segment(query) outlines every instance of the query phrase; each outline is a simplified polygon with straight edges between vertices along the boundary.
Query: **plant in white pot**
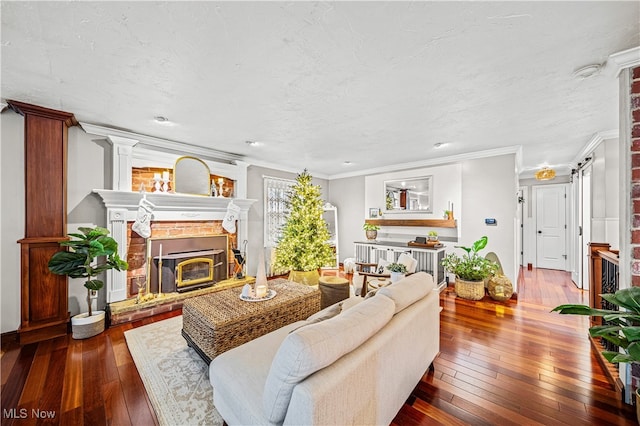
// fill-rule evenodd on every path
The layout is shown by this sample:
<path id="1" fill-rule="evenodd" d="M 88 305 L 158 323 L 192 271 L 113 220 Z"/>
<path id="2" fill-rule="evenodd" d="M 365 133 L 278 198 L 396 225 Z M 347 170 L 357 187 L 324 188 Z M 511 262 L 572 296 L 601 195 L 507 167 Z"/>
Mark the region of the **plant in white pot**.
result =
<path id="1" fill-rule="evenodd" d="M 92 295 L 103 287 L 104 283 L 95 277 L 102 272 L 113 269 L 120 271 L 128 269 L 128 263 L 118 256 L 118 244 L 114 239 L 108 236 L 109 231 L 101 227 L 90 228 L 80 227 L 80 233 L 69 233 L 70 240 L 61 241 L 59 244 L 70 249 L 57 252 L 52 256 L 48 264 L 49 269 L 53 274 L 64 275 L 73 278 L 86 278 L 84 286 L 87 290 L 88 313 L 84 313 L 74 316 L 71 320 L 72 324 L 73 338 L 80 339 L 91 337 L 100 333 L 104 330 L 105 320 L 105 311 L 92 312 Z"/>
<path id="2" fill-rule="evenodd" d="M 391 263 L 386 266 L 386 270 L 390 271 L 390 279 L 392 283 L 396 282 L 405 277 L 406 272 L 407 274 L 407 268 L 405 264 L 399 263 Z"/>

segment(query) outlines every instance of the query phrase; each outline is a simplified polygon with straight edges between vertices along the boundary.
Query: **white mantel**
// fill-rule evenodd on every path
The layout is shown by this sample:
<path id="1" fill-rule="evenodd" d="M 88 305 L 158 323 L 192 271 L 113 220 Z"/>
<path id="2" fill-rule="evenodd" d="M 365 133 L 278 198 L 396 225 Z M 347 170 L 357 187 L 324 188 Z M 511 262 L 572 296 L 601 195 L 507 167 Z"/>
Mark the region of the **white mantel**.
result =
<path id="1" fill-rule="evenodd" d="M 120 258 L 126 258 L 127 238 L 127 222 L 135 221 L 140 201 L 143 197 L 155 205 L 151 221 L 198 221 L 223 220 L 227 211 L 227 207 L 231 201 L 241 209 L 236 226 L 237 239 L 239 243 L 248 239 L 248 211 L 250 207 L 256 200 L 167 193 L 139 193 L 127 191 L 97 189 L 92 192 L 99 194 L 107 209 L 107 216 L 108 228 L 118 244 Z M 107 274 L 106 290 L 108 303 L 124 300 L 127 296 L 127 272 L 110 270 Z"/>
<path id="2" fill-rule="evenodd" d="M 81 123 L 82 128 L 88 133 L 104 137 L 112 146 L 112 189 L 98 189 L 94 190 L 102 199 L 107 209 L 107 223 L 112 237 L 118 242 L 119 254 L 122 258 L 126 258 L 127 241 L 127 223 L 135 220 L 141 198 L 144 197 L 155 205 L 152 221 L 200 221 L 223 220 L 231 201 L 241 209 L 237 220 L 236 229 L 238 245 L 248 238 L 248 209 L 257 200 L 245 199 L 247 191 L 247 171 L 248 163 L 244 162 L 242 156 L 188 144 L 87 123 Z M 215 197 L 158 192 L 144 193 L 132 191 L 132 167 L 159 167 L 172 169 L 176 159 L 185 155 L 192 155 L 205 161 L 213 173 L 234 180 L 234 193 L 237 198 Z M 126 271 L 115 271 L 111 270 L 107 272 L 106 289 L 106 298 L 108 303 L 126 299 L 127 295 Z"/>

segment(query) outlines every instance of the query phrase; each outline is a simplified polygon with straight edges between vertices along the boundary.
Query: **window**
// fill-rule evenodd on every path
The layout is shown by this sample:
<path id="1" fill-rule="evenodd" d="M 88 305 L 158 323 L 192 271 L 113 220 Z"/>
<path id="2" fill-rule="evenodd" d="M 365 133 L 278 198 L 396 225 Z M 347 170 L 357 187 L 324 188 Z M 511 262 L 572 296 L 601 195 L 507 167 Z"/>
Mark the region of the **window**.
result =
<path id="1" fill-rule="evenodd" d="M 287 203 L 290 189 L 295 183 L 295 181 L 286 179 L 269 177 L 265 176 L 264 179 L 264 241 L 265 247 L 275 247 L 282 236 L 282 228 L 285 222 L 287 213 Z"/>

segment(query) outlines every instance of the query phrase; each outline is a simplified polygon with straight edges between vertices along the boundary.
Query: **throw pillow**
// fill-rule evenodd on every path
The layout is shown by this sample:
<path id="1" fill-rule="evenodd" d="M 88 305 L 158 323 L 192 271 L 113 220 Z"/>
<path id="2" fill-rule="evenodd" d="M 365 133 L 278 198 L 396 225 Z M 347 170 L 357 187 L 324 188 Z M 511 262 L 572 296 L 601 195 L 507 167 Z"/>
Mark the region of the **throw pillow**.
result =
<path id="1" fill-rule="evenodd" d="M 378 261 L 376 269 L 376 273 L 381 274 L 390 274 L 390 271 L 386 268 L 391 262 L 381 258 Z"/>
<path id="2" fill-rule="evenodd" d="M 416 271 L 417 263 L 417 259 L 414 258 L 410 255 L 406 253 L 402 253 L 399 257 L 397 263 L 405 265 L 407 269 L 407 273 L 413 273 Z"/>

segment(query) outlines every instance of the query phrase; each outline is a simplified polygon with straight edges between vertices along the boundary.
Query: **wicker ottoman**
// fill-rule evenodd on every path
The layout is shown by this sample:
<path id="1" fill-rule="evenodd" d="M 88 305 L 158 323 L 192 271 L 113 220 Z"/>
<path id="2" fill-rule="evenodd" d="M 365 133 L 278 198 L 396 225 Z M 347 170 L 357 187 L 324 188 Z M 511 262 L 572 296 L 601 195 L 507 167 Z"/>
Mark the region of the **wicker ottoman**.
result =
<path id="1" fill-rule="evenodd" d="M 237 287 L 187 299 L 184 302 L 182 310 L 183 316 L 183 325 L 182 334 L 190 346 L 208 363 L 219 354 L 289 324 L 306 318 L 320 310 L 320 292 L 315 288 L 281 279 L 269 281 L 269 288 L 275 290 L 277 295 L 269 300 L 257 302 L 248 302 L 240 299 L 242 288 Z"/>
<path id="2" fill-rule="evenodd" d="M 350 293 L 349 280 L 335 276 L 323 276 L 319 278 L 319 288 L 321 295 L 321 309 L 348 298 Z"/>

